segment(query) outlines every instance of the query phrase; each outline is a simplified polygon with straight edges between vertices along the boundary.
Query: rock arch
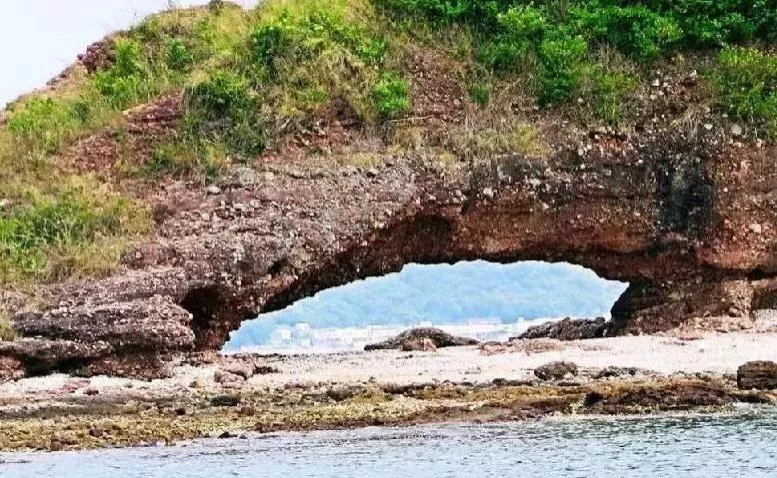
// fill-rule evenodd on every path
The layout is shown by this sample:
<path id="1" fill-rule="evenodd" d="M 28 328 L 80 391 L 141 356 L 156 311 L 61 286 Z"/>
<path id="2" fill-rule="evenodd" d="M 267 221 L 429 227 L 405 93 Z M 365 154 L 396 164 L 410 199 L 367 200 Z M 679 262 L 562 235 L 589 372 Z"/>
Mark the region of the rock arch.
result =
<path id="1" fill-rule="evenodd" d="M 714 316 L 750 317 L 754 306 L 773 303 L 777 287 L 777 148 L 700 143 L 672 131 L 649 141 L 618 135 L 581 135 L 542 161 L 510 154 L 482 162 L 463 162 L 447 167 L 418 160 L 388 158 L 376 168 L 335 167 L 306 162 L 233 167 L 214 188 L 194 187 L 181 183 L 158 192 L 152 202 L 166 209 L 155 236 L 128 253 L 124 269 L 108 279 L 41 286 L 37 306 L 14 306 L 14 325 L 23 340 L 4 346 L 0 353 L 21 362 L 42 363 L 35 350 L 56 350 L 51 369 L 75 363 L 88 372 L 105 371 L 117 374 L 156 373 L 167 356 L 199 350 L 217 350 L 242 320 L 283 307 L 315 292 L 360 278 L 396 271 L 409 262 L 434 263 L 481 259 L 502 263 L 523 260 L 564 261 L 588 267 L 603 277 L 632 284 L 614 306 L 613 315 L 622 334 L 667 330 L 695 317 Z"/>

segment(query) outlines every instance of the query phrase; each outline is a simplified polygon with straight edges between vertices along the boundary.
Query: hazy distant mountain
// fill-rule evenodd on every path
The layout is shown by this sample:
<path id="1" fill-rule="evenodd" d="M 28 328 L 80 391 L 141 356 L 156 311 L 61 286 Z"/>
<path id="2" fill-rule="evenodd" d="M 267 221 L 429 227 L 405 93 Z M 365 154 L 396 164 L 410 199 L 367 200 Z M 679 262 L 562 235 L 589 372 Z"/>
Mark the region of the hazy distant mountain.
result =
<path id="1" fill-rule="evenodd" d="M 311 298 L 300 301 L 282 311 L 266 314 L 255 320 L 246 322 L 233 334 L 227 350 L 266 342 L 273 330 L 281 326 L 293 326 L 299 323 L 307 323 L 314 328 L 336 328 L 375 325 L 410 325 L 426 322 L 437 324 L 463 323 L 478 318 L 492 318 L 507 322 L 545 317 L 608 315 L 612 304 L 625 289 L 626 284 L 601 279 L 593 272 L 582 267 L 563 263 L 524 262 L 506 265 L 478 261 L 446 265 L 421 266 L 414 264 L 406 266 L 401 272 L 356 282 L 337 288 L 324 291 Z"/>

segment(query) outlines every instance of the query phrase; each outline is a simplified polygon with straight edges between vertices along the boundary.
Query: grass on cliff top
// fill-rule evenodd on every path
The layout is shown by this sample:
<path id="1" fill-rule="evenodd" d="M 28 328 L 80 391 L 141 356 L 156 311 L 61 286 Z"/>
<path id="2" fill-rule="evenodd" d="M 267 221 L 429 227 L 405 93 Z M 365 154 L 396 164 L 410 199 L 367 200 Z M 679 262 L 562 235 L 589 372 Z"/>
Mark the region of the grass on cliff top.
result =
<path id="1" fill-rule="evenodd" d="M 0 285 L 106 274 L 117 264 L 124 245 L 150 229 L 145 209 L 122 195 L 120 186 L 68 171 L 59 159 L 69 146 L 97 131 L 123 133 L 123 111 L 163 95 L 181 93 L 184 104 L 179 128 L 146 158 L 135 158 L 134 173 L 139 178 L 172 175 L 211 179 L 232 162 L 249 162 L 279 138 L 310 127 L 333 116 L 346 117 L 380 134 L 411 114 L 413 104 L 412 71 L 407 62 L 411 49 L 432 50 L 458 67 L 457 83 L 468 93 L 471 109 L 487 111 L 497 93 L 519 86 L 517 94 L 533 98 L 538 107 L 564 106 L 586 112 L 580 117 L 612 124 L 628 122 L 627 106 L 640 85 L 649 81 L 652 64 L 684 52 L 710 52 L 718 57 L 716 68 L 703 74 L 712 87 L 718 107 L 767 134 L 777 133 L 777 57 L 769 51 L 777 40 L 777 10 L 771 0 L 661 0 L 639 1 L 615 0 L 480 1 L 463 0 L 269 0 L 250 12 L 217 0 L 202 8 L 176 9 L 151 17 L 108 42 L 114 60 L 92 74 L 78 71 L 52 92 L 35 94 L 9 106 L 0 137 Z M 533 131 L 484 129 L 482 135 L 458 141 L 443 140 L 447 153 L 471 161 L 475 156 L 503 154 L 514 145 L 533 152 L 541 151 Z M 498 102 L 511 103 L 502 93 Z"/>
<path id="2" fill-rule="evenodd" d="M 108 187 L 89 178 L 71 177 L 66 183 L 48 192 L 32 186 L 26 188 L 26 195 L 18 198 L 18 204 L 8 206 L 9 211 L 0 215 L 0 283 L 20 283 L 30 279 L 48 281 L 74 277 L 92 277 L 106 274 L 118 263 L 124 243 L 129 238 L 146 232 L 148 226 L 145 211 L 131 203 L 128 199 L 110 191 Z"/>
<path id="3" fill-rule="evenodd" d="M 13 328 L 10 317 L 4 311 L 0 310 L 0 341 L 13 341 L 16 337 L 16 333 Z"/>

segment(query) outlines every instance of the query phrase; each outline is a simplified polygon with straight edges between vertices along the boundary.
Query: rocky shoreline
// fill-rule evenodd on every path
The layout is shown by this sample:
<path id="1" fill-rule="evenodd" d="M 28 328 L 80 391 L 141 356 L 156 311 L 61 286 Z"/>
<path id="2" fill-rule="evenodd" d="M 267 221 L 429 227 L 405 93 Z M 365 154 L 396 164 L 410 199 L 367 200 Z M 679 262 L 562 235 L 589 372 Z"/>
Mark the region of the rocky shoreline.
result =
<path id="1" fill-rule="evenodd" d="M 670 412 L 717 412 L 730 410 L 738 403 L 777 404 L 777 390 L 745 389 L 753 384 L 766 388 L 777 387 L 777 367 L 762 361 L 740 368 L 741 360 L 758 358 L 758 354 L 736 354 L 743 342 L 756 342 L 766 357 L 777 339 L 777 334 L 715 334 L 690 342 L 664 337 L 624 337 L 577 341 L 527 339 L 496 354 L 488 345 L 451 347 L 435 351 L 388 350 L 324 355 L 273 356 L 204 354 L 173 365 L 172 378 L 147 381 L 109 377 L 80 378 L 61 374 L 27 379 L 0 385 L 0 451 L 71 450 L 121 446 L 170 444 L 182 440 L 209 437 L 233 437 L 249 433 L 414 424 L 448 421 L 513 421 L 556 416 L 652 414 Z M 700 368 L 698 358 L 709 345 L 717 346 L 723 361 L 710 360 L 708 372 Z"/>

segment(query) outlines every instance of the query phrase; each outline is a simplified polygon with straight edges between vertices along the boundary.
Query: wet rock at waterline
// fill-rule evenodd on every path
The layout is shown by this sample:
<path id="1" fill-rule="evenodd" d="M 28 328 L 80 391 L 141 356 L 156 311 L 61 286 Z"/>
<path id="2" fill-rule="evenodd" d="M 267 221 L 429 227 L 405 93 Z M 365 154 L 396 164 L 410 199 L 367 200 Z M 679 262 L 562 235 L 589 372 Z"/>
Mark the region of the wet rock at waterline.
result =
<path id="1" fill-rule="evenodd" d="M 530 327 L 516 339 L 528 339 L 547 338 L 565 341 L 585 339 L 600 338 L 610 335 L 612 330 L 612 324 L 607 322 L 603 317 L 593 319 L 578 319 L 566 318 L 560 321 L 553 321 Z"/>
<path id="2" fill-rule="evenodd" d="M 386 349 L 396 349 L 408 351 L 431 351 L 445 347 L 479 345 L 478 341 L 470 338 L 454 336 L 436 328 L 417 328 L 403 332 L 397 336 L 382 342 L 368 345 L 363 348 L 367 351 Z"/>
<path id="3" fill-rule="evenodd" d="M 773 390 L 777 389 L 777 363 L 770 361 L 752 361 L 744 364 L 737 369 L 737 387 L 744 390 L 758 389 L 759 390 Z"/>

